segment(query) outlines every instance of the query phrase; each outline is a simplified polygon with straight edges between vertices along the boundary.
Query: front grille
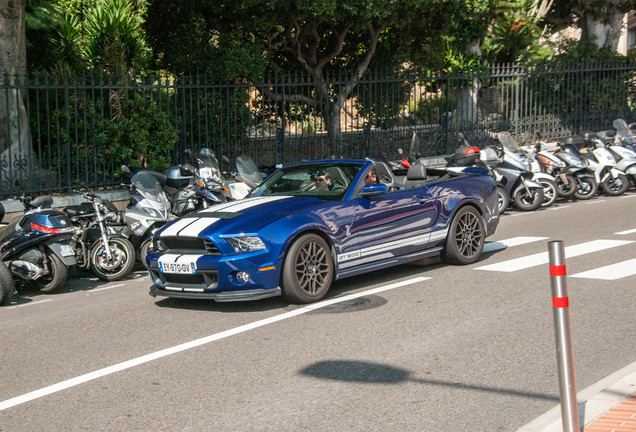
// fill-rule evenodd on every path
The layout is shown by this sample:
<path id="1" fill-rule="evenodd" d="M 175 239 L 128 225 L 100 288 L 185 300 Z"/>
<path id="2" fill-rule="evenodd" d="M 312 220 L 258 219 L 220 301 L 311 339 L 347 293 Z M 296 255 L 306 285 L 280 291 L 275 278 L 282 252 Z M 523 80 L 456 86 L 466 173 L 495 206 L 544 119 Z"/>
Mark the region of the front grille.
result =
<path id="1" fill-rule="evenodd" d="M 189 254 L 197 254 L 220 255 L 221 253 L 217 246 L 211 240 L 200 237 L 167 236 L 156 239 L 161 243 L 161 247 L 157 249 L 164 253 Z"/>

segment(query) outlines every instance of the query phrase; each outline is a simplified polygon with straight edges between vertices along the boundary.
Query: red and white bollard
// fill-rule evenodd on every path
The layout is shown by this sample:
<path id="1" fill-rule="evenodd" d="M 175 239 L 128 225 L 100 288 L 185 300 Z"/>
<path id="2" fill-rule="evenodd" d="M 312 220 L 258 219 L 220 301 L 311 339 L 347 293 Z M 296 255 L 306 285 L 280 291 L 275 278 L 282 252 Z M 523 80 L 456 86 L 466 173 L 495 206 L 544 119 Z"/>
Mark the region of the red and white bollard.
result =
<path id="1" fill-rule="evenodd" d="M 579 432 L 579 419 L 575 380 L 569 312 L 569 302 L 567 285 L 564 247 L 562 241 L 552 241 L 548 243 L 552 298 L 558 368 L 563 432 Z"/>

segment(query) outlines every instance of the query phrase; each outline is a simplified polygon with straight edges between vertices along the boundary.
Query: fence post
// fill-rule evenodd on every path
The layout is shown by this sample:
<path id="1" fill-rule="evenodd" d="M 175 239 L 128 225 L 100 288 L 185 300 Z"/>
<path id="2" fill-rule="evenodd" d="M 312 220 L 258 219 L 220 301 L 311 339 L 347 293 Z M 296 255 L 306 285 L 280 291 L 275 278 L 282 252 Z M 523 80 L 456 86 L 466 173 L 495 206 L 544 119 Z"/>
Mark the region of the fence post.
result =
<path id="1" fill-rule="evenodd" d="M 567 285 L 564 247 L 562 241 L 552 241 L 548 243 L 552 298 L 558 368 L 562 423 L 564 432 L 579 432 L 579 418 L 576 392 L 569 313 L 569 303 Z"/>

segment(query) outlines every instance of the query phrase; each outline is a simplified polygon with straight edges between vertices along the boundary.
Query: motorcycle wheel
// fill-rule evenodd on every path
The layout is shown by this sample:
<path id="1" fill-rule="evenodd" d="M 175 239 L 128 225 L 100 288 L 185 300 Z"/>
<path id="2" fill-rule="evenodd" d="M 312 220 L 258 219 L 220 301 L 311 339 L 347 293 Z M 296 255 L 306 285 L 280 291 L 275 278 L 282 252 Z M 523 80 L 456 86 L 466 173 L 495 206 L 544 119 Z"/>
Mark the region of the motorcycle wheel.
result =
<path id="1" fill-rule="evenodd" d="M 10 272 L 4 263 L 0 261 L 0 306 L 7 305 L 14 293 L 15 289 L 14 281 Z"/>
<path id="2" fill-rule="evenodd" d="M 143 265 L 144 269 L 147 269 L 146 256 L 148 254 L 148 250 L 150 245 L 152 241 L 152 238 L 148 238 L 141 243 L 139 250 L 139 254 L 138 258 L 142 265 Z"/>
<path id="3" fill-rule="evenodd" d="M 576 192 L 578 187 L 578 183 L 573 175 L 568 174 L 565 176 L 567 180 L 567 184 L 561 177 L 557 177 L 556 181 L 558 193 L 559 196 L 566 198 L 572 197 Z"/>
<path id="4" fill-rule="evenodd" d="M 90 258 L 90 265 L 92 270 L 97 277 L 106 281 L 117 281 L 128 275 L 132 270 L 135 263 L 135 253 L 133 245 L 127 239 L 118 237 L 109 239 L 110 250 L 112 259 L 109 260 L 105 252 L 104 243 L 100 240 L 91 247 Z"/>
<path id="5" fill-rule="evenodd" d="M 555 184 L 551 181 L 546 179 L 542 179 L 537 182 L 542 185 L 544 198 L 543 202 L 540 207 L 548 207 L 552 205 L 556 200 L 558 196 L 557 188 Z"/>
<path id="6" fill-rule="evenodd" d="M 523 211 L 533 211 L 541 207 L 544 200 L 543 194 L 543 190 L 536 188 L 530 189 L 530 194 L 527 193 L 525 188 L 521 188 L 517 194 L 513 197 L 514 201 L 516 207 Z"/>
<path id="7" fill-rule="evenodd" d="M 606 194 L 613 196 L 617 196 L 622 194 L 628 189 L 629 185 L 629 179 L 624 174 L 620 174 L 615 178 L 609 175 L 606 180 L 601 183 L 601 187 Z"/>
<path id="8" fill-rule="evenodd" d="M 509 195 L 502 186 L 497 188 L 498 192 L 498 209 L 500 214 L 502 214 L 506 211 L 510 204 L 510 199 Z"/>
<path id="9" fill-rule="evenodd" d="M 34 281 L 40 292 L 49 293 L 56 291 L 66 283 L 68 276 L 68 269 L 64 263 L 53 253 L 46 251 L 46 258 L 49 262 L 50 273 L 41 277 Z"/>
<path id="10" fill-rule="evenodd" d="M 585 177 L 577 179 L 579 182 L 577 190 L 574 195 L 574 197 L 580 200 L 587 200 L 592 198 L 598 191 L 598 184 L 594 178 L 590 177 Z"/>

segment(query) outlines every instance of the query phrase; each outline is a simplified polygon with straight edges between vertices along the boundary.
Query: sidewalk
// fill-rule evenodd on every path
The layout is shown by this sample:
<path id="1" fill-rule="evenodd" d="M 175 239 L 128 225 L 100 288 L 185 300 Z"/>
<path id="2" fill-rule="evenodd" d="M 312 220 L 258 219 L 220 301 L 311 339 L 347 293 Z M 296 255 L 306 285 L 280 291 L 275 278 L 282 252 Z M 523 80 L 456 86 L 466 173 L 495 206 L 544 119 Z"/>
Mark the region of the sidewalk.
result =
<path id="1" fill-rule="evenodd" d="M 577 394 L 579 414 L 579 420 L 581 431 L 588 432 L 636 432 L 636 362 L 635 362 L 598 382 Z M 521 428 L 516 432 L 562 432 L 561 407 L 557 406 Z"/>

